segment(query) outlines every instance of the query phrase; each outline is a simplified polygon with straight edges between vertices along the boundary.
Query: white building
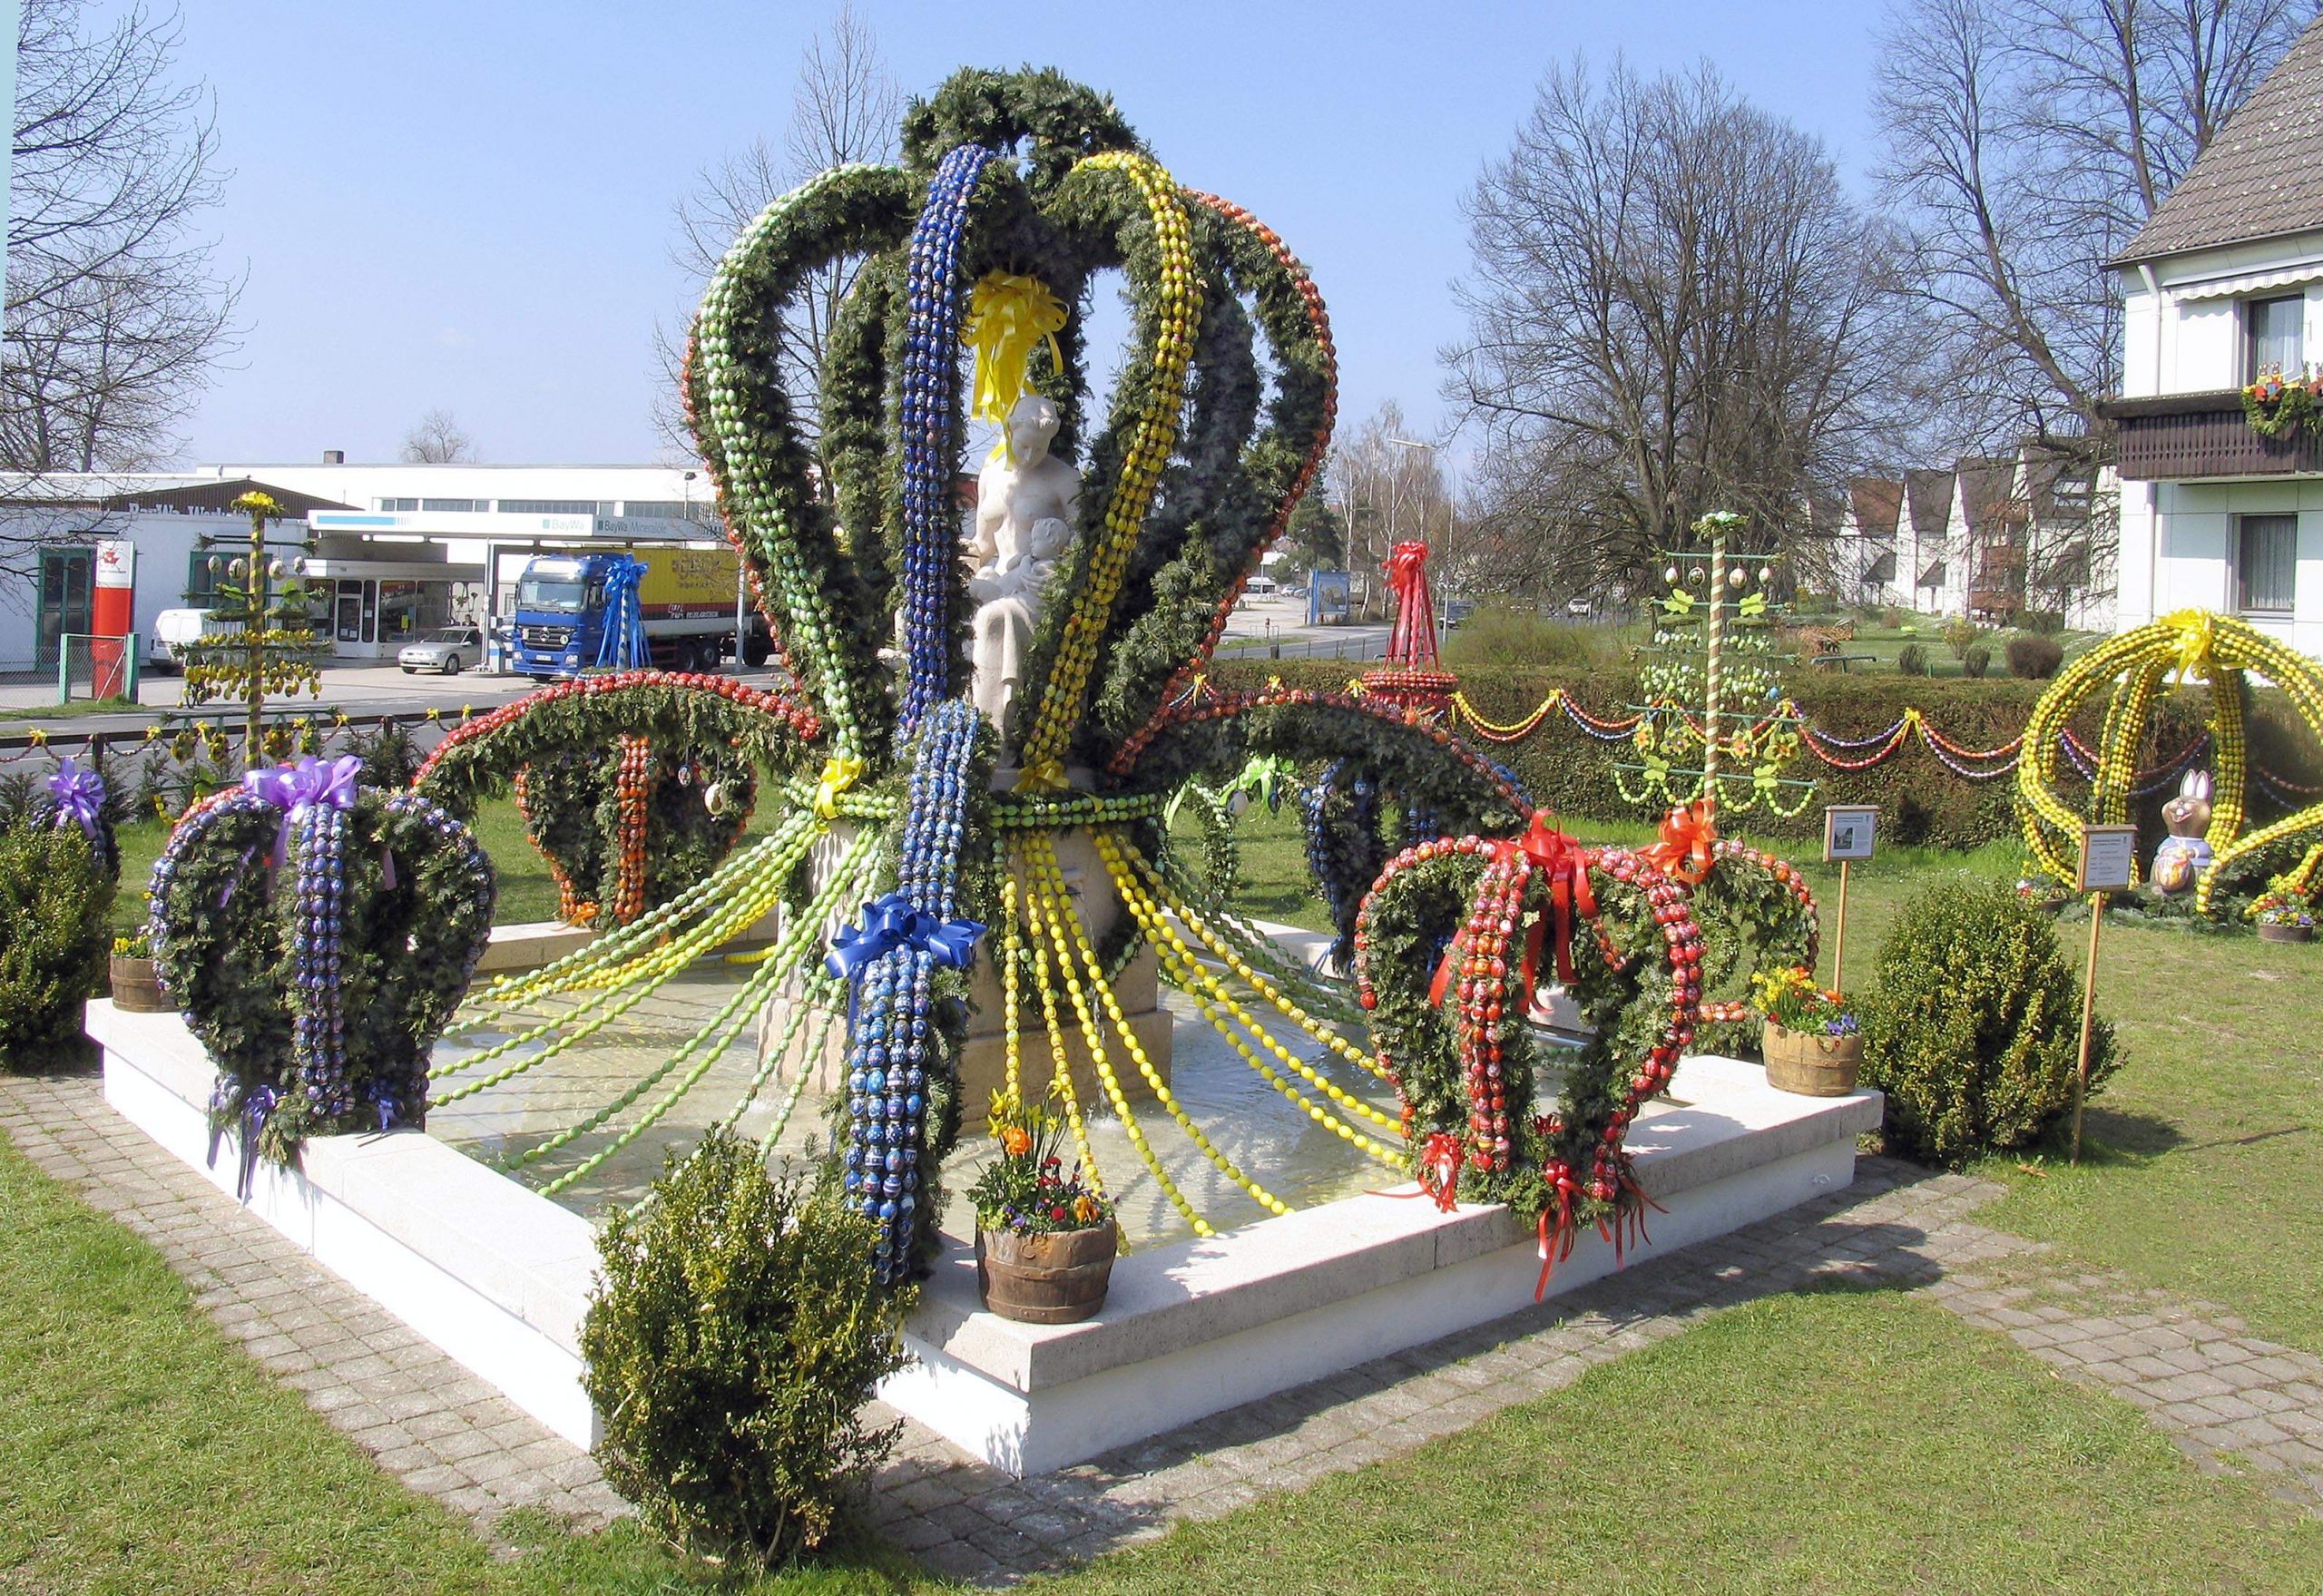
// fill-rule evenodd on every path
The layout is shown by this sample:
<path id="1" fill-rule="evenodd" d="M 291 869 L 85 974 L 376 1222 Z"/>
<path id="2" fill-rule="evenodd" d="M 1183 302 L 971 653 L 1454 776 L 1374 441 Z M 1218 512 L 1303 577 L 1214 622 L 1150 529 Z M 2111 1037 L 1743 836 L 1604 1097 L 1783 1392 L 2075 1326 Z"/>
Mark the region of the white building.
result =
<path id="1" fill-rule="evenodd" d="M 0 543 L 37 544 L 0 567 L 0 671 L 53 671 L 60 636 L 89 631 L 96 542 L 126 538 L 134 548 L 134 623 L 150 648 L 155 618 L 165 609 L 205 606 L 215 585 L 209 554 L 247 530 L 231 500 L 254 487 L 273 494 L 288 513 L 278 535 L 289 542 L 313 539 L 305 572 L 316 621 L 339 659 L 390 658 L 403 638 L 450 622 L 485 623 L 507 612 L 524 561 L 542 550 L 675 541 L 722 545 L 705 476 L 685 467 L 348 465 L 333 451 L 319 465 L 206 465 L 183 473 L 95 475 L 63 473 L 0 481 Z"/>
<path id="2" fill-rule="evenodd" d="M 2110 581 L 2098 546 L 2104 534 L 2093 514 L 2112 478 L 2074 468 L 2037 445 L 2027 444 L 2012 457 L 1965 457 L 1946 467 L 1907 470 L 1899 477 L 1864 476 L 1851 480 L 1842 514 L 1838 573 L 1844 601 L 1873 606 L 1894 606 L 1936 616 L 1969 615 L 1990 621 L 2008 621 L 2028 612 L 2053 612 L 2075 629 L 2107 629 L 2112 623 Z"/>
<path id="3" fill-rule="evenodd" d="M 2311 654 L 2323 654 L 2323 439 L 2311 433 L 2269 439 L 2249 426 L 2238 389 L 2271 369 L 2298 376 L 2323 358 L 2323 20 L 2311 25 L 2210 143 L 2116 261 L 2125 308 L 2122 397 L 2107 407 L 2118 427 L 2122 479 L 2118 622 L 2125 629 L 2181 608 L 2199 607 L 2240 616 Z"/>

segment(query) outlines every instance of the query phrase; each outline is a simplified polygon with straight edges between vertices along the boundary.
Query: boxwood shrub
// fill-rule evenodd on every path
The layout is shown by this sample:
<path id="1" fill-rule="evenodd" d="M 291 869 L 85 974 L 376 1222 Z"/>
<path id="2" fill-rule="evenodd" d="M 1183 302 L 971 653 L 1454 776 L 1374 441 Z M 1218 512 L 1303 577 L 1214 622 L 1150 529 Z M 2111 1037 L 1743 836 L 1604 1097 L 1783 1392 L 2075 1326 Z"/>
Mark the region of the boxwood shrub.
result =
<path id="1" fill-rule="evenodd" d="M 2009 885 L 1961 876 L 1937 879 L 1906 901 L 1877 958 L 1877 985 L 1865 1006 L 1863 1082 L 1887 1093 L 1885 1131 L 1890 1150 L 1926 1162 L 1955 1167 L 1989 1152 L 2028 1146 L 2050 1133 L 2070 1115 L 2077 1073 L 2081 982 L 2048 914 L 2022 900 Z M 2091 1090 L 2093 1094 L 2117 1062 L 2111 1029 L 2100 1020 L 2092 1036 Z"/>
<path id="2" fill-rule="evenodd" d="M 28 1070 L 55 1062 L 77 1046 L 85 1000 L 100 990 L 104 981 L 113 885 L 84 834 L 77 827 L 18 822 L 0 827 L 0 1067 Z"/>
<path id="3" fill-rule="evenodd" d="M 584 1384 L 604 1426 L 596 1454 L 608 1480 L 658 1534 L 698 1556 L 773 1564 L 820 1545 L 831 1533 L 848 1496 L 889 1453 L 901 1425 L 867 1430 L 859 1415 L 878 1381 L 905 1364 L 898 1327 L 913 1292 L 877 1288 L 872 1278 L 873 1222 L 845 1209 L 831 1188 L 768 1175 L 757 1143 L 715 1129 L 689 1158 L 672 1162 L 641 1210 L 615 1214 L 600 1237 L 602 1280 L 583 1327 Z"/>

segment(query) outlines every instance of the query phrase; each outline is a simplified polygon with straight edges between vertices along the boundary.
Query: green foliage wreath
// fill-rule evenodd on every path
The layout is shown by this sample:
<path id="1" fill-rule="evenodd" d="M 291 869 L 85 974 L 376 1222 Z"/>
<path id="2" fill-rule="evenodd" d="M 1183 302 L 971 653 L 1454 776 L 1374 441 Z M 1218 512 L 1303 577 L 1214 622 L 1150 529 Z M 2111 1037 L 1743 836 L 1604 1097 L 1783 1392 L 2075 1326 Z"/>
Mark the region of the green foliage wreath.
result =
<path id="1" fill-rule="evenodd" d="M 279 870 L 272 858 L 284 813 L 240 788 L 198 805 L 179 825 L 152 875 L 151 932 L 158 976 L 221 1071 L 212 1122 L 261 1126 L 257 1151 L 287 1163 L 308 1135 L 381 1130 L 383 1122 L 424 1123 L 427 1052 L 460 1002 L 490 935 L 495 892 L 491 864 L 465 826 L 417 794 L 359 789 L 353 805 L 338 894 L 337 1002 L 346 1072 L 358 1104 L 344 1115 L 319 1112 L 295 1072 L 294 1023 L 322 1013 L 316 986 L 298 975 L 294 938 L 307 861 L 294 844 Z"/>
<path id="2" fill-rule="evenodd" d="M 1570 991 L 1595 1033 L 1578 1053 L 1559 1054 L 1563 1078 L 1554 1107 L 1541 1111 L 1534 1100 L 1543 1057 L 1524 1017 L 1534 982 L 1546 985 L 1554 944 L 1544 940 L 1529 961 L 1514 946 L 1479 953 L 1472 941 L 1484 888 L 1516 845 L 1466 836 L 1419 844 L 1391 860 L 1358 916 L 1356 948 L 1359 1001 L 1371 1011 L 1375 1043 L 1402 1096 L 1415 1174 L 1440 1196 L 1501 1204 L 1542 1230 L 1545 1263 L 1584 1224 L 1618 1239 L 1641 1219 L 1645 1199 L 1631 1174 L 1622 1139 L 1643 1102 L 1661 1091 L 1691 1035 L 1699 998 L 1700 933 L 1684 911 L 1682 890 L 1641 856 L 1619 849 L 1581 850 L 1596 915 L 1573 916 Z M 1505 1147 L 1493 1147 L 1471 1070 L 1495 1069 L 1507 1104 Z M 1550 873 L 1535 868 L 1524 876 L 1517 924 L 1548 923 L 1554 915 Z M 1485 1020 L 1480 1035 L 1462 1036 L 1471 1013 Z"/>
<path id="3" fill-rule="evenodd" d="M 1761 1024 L 1748 1006 L 1749 982 L 1751 976 L 1790 967 L 1814 972 L 1819 951 L 1819 915 L 1813 895 L 1798 868 L 1775 856 L 1733 839 L 1720 839 L 1714 847 L 1715 863 L 1703 881 L 1691 890 L 1691 909 L 1703 936 L 1702 982 L 1705 999 L 1697 1041 L 1704 1051 L 1754 1057 L 1759 1045 Z"/>

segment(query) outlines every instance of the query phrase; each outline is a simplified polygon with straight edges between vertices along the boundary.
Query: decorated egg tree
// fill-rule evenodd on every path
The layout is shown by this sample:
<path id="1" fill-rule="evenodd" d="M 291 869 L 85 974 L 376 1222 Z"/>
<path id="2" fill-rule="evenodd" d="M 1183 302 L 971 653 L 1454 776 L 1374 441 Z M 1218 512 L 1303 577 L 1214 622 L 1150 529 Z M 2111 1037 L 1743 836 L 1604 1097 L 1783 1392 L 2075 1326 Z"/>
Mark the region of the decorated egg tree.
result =
<path id="1" fill-rule="evenodd" d="M 1665 552 L 1667 594 L 1655 604 L 1653 639 L 1641 680 L 1641 701 L 1629 707 L 1640 717 L 1632 739 L 1638 758 L 1615 768 L 1622 795 L 1632 802 L 1666 808 L 1701 805 L 1738 814 L 1760 805 L 1785 818 L 1797 814 L 1811 798 L 1815 783 L 1787 777 L 1783 768 L 1801 751 L 1800 716 L 1782 692 L 1774 624 L 1779 610 L 1767 592 L 1774 570 L 1740 555 L 1732 546 L 1745 519 L 1730 512 L 1711 512 L 1691 528 L 1700 546 Z"/>

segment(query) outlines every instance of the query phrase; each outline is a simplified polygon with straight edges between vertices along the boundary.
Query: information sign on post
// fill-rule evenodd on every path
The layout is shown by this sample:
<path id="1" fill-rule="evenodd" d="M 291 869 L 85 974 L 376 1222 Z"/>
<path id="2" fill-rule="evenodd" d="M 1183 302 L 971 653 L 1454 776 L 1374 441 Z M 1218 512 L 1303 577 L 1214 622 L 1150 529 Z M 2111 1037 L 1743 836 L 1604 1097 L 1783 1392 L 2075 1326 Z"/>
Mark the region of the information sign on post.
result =
<path id="1" fill-rule="evenodd" d="M 2135 857 L 2136 827 L 2130 825 L 2083 825 L 2081 834 L 2079 875 L 2076 890 L 2083 895 L 2128 889 L 2132 885 Z"/>
<path id="2" fill-rule="evenodd" d="M 1840 879 L 1833 947 L 1833 990 L 1843 991 L 1844 950 L 1850 864 L 1873 857 L 1877 808 L 1873 806 L 1837 805 L 1825 808 L 1824 860 L 1839 863 Z"/>

